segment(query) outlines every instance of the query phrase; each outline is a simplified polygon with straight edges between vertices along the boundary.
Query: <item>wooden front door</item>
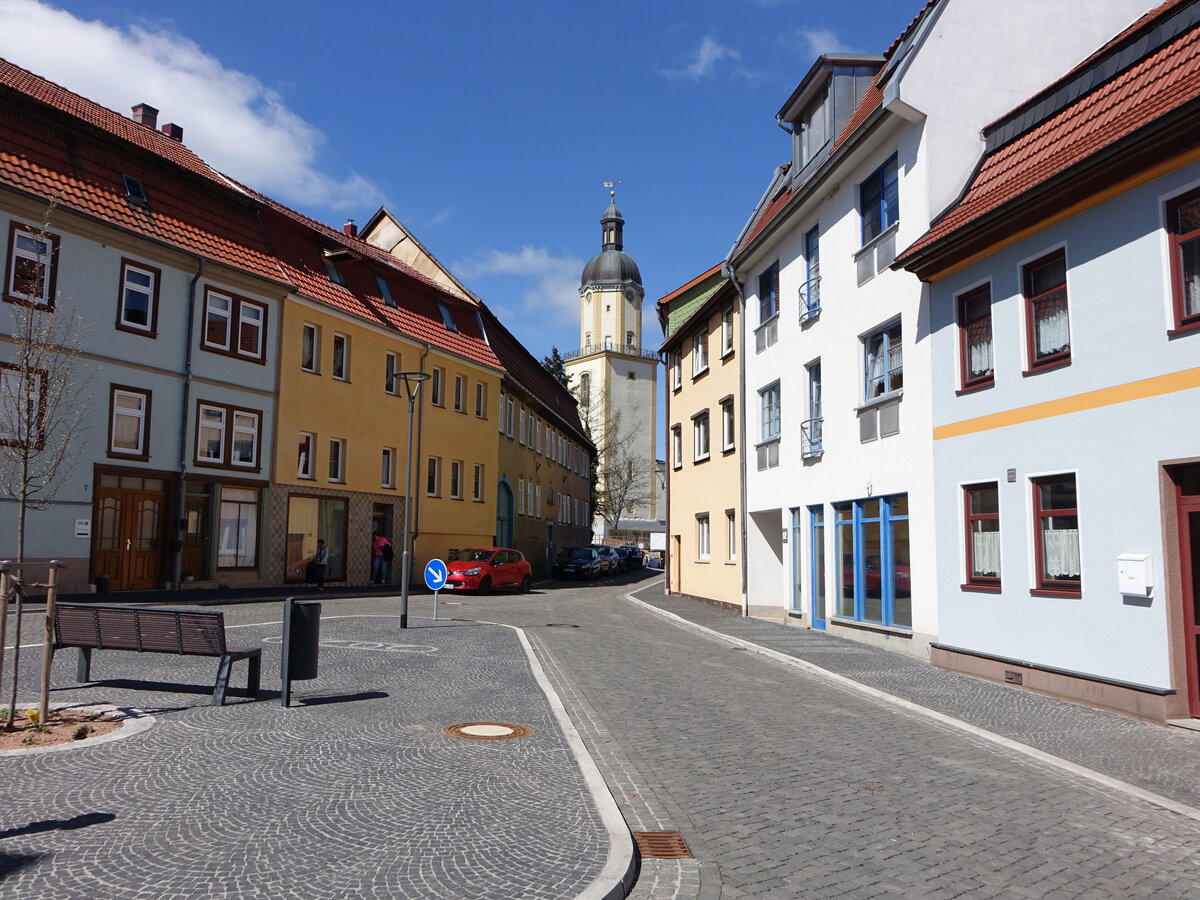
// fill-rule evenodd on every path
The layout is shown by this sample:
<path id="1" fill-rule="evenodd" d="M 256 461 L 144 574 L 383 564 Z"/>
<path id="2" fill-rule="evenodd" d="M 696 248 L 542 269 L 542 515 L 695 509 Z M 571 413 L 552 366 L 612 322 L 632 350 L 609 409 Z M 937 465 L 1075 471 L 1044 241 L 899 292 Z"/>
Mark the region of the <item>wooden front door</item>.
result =
<path id="1" fill-rule="evenodd" d="M 162 558 L 162 535 L 165 494 L 160 479 L 106 476 L 118 481 L 120 486 L 100 486 L 95 517 L 97 523 L 93 562 L 93 577 L 102 574 L 109 576 L 109 590 L 153 589 L 159 586 Z"/>
<path id="2" fill-rule="evenodd" d="M 185 509 L 185 527 L 181 557 L 181 576 L 191 575 L 197 580 L 204 580 L 208 577 L 209 517 L 209 501 L 207 497 L 192 496 L 187 499 Z"/>
<path id="3" fill-rule="evenodd" d="M 1200 495 L 1189 495 L 1182 492 L 1178 499 L 1179 517 L 1179 542 L 1183 611 L 1183 637 L 1185 644 L 1188 686 L 1187 691 L 1190 715 L 1194 718 L 1200 718 Z"/>

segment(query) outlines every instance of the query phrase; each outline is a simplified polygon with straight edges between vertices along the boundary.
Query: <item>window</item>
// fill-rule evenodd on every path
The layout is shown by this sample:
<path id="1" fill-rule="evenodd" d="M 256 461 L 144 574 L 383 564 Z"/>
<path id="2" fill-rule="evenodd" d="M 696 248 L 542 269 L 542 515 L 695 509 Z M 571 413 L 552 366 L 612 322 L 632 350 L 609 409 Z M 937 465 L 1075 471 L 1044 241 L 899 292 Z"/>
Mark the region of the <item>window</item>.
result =
<path id="1" fill-rule="evenodd" d="M 537 518 L 542 518 L 542 495 L 541 484 L 540 482 L 536 484 L 535 495 L 535 513 Z"/>
<path id="2" fill-rule="evenodd" d="M 198 402 L 196 464 L 226 466 L 257 470 L 260 456 L 260 424 L 262 420 L 260 411 L 241 409 L 216 403 Z"/>
<path id="3" fill-rule="evenodd" d="M 482 502 L 484 498 L 484 467 L 478 463 L 473 466 L 473 478 L 472 499 L 477 502 Z"/>
<path id="4" fill-rule="evenodd" d="M 318 373 L 319 353 L 319 331 L 316 326 L 309 324 L 303 324 L 302 329 L 301 356 L 300 362 L 302 370 L 314 373 Z"/>
<path id="5" fill-rule="evenodd" d="M 681 388 L 682 376 L 682 364 L 681 353 L 678 352 L 671 354 L 672 386 L 673 390 L 678 390 Z"/>
<path id="6" fill-rule="evenodd" d="M 385 391 L 390 394 L 396 394 L 396 375 L 399 370 L 399 359 L 395 353 L 387 352 L 385 359 Z"/>
<path id="7" fill-rule="evenodd" d="M 387 489 L 393 489 L 395 486 L 395 461 L 396 453 L 394 448 L 383 447 L 381 457 L 381 487 Z"/>
<path id="8" fill-rule="evenodd" d="M 798 159 L 798 166 L 803 167 L 817 156 L 829 140 L 831 131 L 830 118 L 831 106 L 828 102 L 829 86 L 828 81 L 822 89 L 818 97 L 807 106 L 794 126 L 794 132 L 796 136 Z"/>
<path id="9" fill-rule="evenodd" d="M 819 227 L 813 227 L 805 236 L 805 249 L 806 279 L 804 284 L 801 288 L 800 318 L 803 322 L 820 312 L 820 264 L 819 241 Z"/>
<path id="10" fill-rule="evenodd" d="M 454 332 L 458 331 L 457 327 L 452 317 L 449 309 L 444 303 L 438 302 L 438 308 L 444 325 L 447 331 Z"/>
<path id="11" fill-rule="evenodd" d="M 482 382 L 477 382 L 475 396 L 475 415 L 479 418 L 486 418 L 487 392 L 487 385 Z"/>
<path id="12" fill-rule="evenodd" d="M 501 393 L 499 397 L 498 419 L 499 431 L 500 435 L 506 432 L 506 397 Z"/>
<path id="13" fill-rule="evenodd" d="M 625 337 L 626 347 L 634 347 L 635 343 L 635 336 L 633 331 L 627 331 Z"/>
<path id="14" fill-rule="evenodd" d="M 524 407 L 521 407 L 519 411 L 518 441 L 520 445 L 524 446 L 527 442 L 526 438 L 527 434 L 526 413 Z"/>
<path id="15" fill-rule="evenodd" d="M 960 369 L 961 385 L 964 390 L 994 384 L 992 322 L 990 285 L 983 285 L 958 296 L 958 321 L 960 340 Z"/>
<path id="16" fill-rule="evenodd" d="M 431 497 L 439 497 L 441 494 L 441 460 L 439 457 L 428 457 L 427 470 L 427 495 Z"/>
<path id="17" fill-rule="evenodd" d="M 518 514 L 525 514 L 525 481 L 522 476 L 519 480 L 517 492 L 517 510 Z"/>
<path id="18" fill-rule="evenodd" d="M 158 295 L 161 273 L 159 269 L 122 259 L 120 292 L 117 328 L 139 334 L 155 336 L 157 328 Z"/>
<path id="19" fill-rule="evenodd" d="M 458 460 L 452 460 L 450 472 L 450 498 L 459 500 L 463 499 L 462 488 L 463 462 Z"/>
<path id="20" fill-rule="evenodd" d="M 534 516 L 536 511 L 535 502 L 535 497 L 534 484 L 532 480 L 526 482 L 527 501 L 526 506 L 528 516 Z"/>
<path id="21" fill-rule="evenodd" d="M 59 239 L 56 235 L 13 222 L 10 226 L 10 248 L 7 277 L 5 283 L 5 300 L 51 309 L 54 305 Z"/>
<path id="22" fill-rule="evenodd" d="M 682 448 L 681 425 L 674 425 L 672 428 L 672 460 L 673 468 L 677 470 L 682 467 Z"/>
<path id="23" fill-rule="evenodd" d="M 145 460 L 149 458 L 148 440 L 151 396 L 150 392 L 113 384 L 110 389 L 110 409 L 109 454 L 126 458 Z"/>
<path id="24" fill-rule="evenodd" d="M 706 411 L 693 417 L 694 447 L 694 461 L 699 462 L 709 458 L 709 413 Z"/>
<path id="25" fill-rule="evenodd" d="M 515 406 L 514 401 L 510 398 L 507 402 L 507 436 L 511 438 L 514 434 Z"/>
<path id="26" fill-rule="evenodd" d="M 590 373 L 581 373 L 580 380 L 580 401 L 581 405 L 586 406 L 590 405 L 591 379 Z"/>
<path id="27" fill-rule="evenodd" d="M 298 451 L 297 478 L 310 479 L 314 478 L 315 464 L 314 456 L 315 440 L 315 435 L 301 432 L 299 436 Z"/>
<path id="28" fill-rule="evenodd" d="M 824 506 L 810 506 L 809 510 L 810 518 L 810 565 L 812 617 L 814 627 L 825 628 L 826 592 Z"/>
<path id="29" fill-rule="evenodd" d="M 692 340 L 692 369 L 694 378 L 708 370 L 708 335 L 706 331 L 694 336 Z"/>
<path id="30" fill-rule="evenodd" d="M 735 338 L 734 329 L 734 311 L 732 305 L 724 310 L 721 317 L 722 339 L 722 358 L 726 357 L 734 351 L 734 342 Z"/>
<path id="31" fill-rule="evenodd" d="M 727 535 L 727 554 L 726 561 L 731 563 L 736 561 L 738 538 L 735 510 L 730 509 L 726 511 Z"/>
<path id="32" fill-rule="evenodd" d="M 345 335 L 333 334 L 333 348 L 331 366 L 331 374 L 334 379 L 346 381 L 349 376 L 349 340 Z"/>
<path id="33" fill-rule="evenodd" d="M 1026 306 L 1029 370 L 1033 371 L 1045 367 L 1069 362 L 1071 353 L 1067 297 L 1065 252 L 1061 249 L 1023 267 L 1023 276 Z"/>
<path id="34" fill-rule="evenodd" d="M 899 218 L 897 157 L 893 156 L 860 184 L 860 208 L 862 219 L 862 241 L 864 245 L 873 240 L 897 222 Z"/>
<path id="35" fill-rule="evenodd" d="M 346 284 L 340 271 L 334 262 L 328 259 L 323 260 L 327 276 L 332 283 L 343 286 Z"/>
<path id="36" fill-rule="evenodd" d="M 387 306 L 395 308 L 397 304 L 391 291 L 389 283 L 379 274 L 375 274 L 375 280 L 379 290 L 381 298 Z"/>
<path id="37" fill-rule="evenodd" d="M 734 413 L 734 399 L 731 395 L 721 400 L 722 420 L 722 450 L 727 453 L 733 450 L 735 446 L 735 431 L 736 425 Z"/>
<path id="38" fill-rule="evenodd" d="M 775 261 L 759 277 L 759 286 L 758 291 L 760 310 L 760 324 L 766 322 L 779 314 L 779 264 Z"/>
<path id="39" fill-rule="evenodd" d="M 1173 200 L 1168 206 L 1168 232 L 1171 249 L 1171 272 L 1176 328 L 1185 328 L 1200 325 L 1200 188 Z"/>
<path id="40" fill-rule="evenodd" d="M 444 406 L 444 386 L 445 371 L 443 368 L 433 367 L 431 373 L 430 387 L 431 393 L 431 403 L 436 406 Z"/>
<path id="41" fill-rule="evenodd" d="M 810 363 L 806 368 L 808 379 L 808 416 L 801 426 L 803 443 L 802 456 L 807 457 L 820 455 L 823 451 L 822 375 L 820 360 Z"/>
<path id="42" fill-rule="evenodd" d="M 1081 585 L 1081 575 L 1076 480 L 1073 474 L 1033 479 L 1033 488 L 1037 586 L 1039 590 L 1079 595 Z"/>
<path id="43" fill-rule="evenodd" d="M 242 298 L 206 289 L 205 318 L 202 345 L 205 349 L 243 358 L 264 362 L 264 335 L 266 320 L 266 307 Z"/>
<path id="44" fill-rule="evenodd" d="M 964 487 L 964 520 L 966 528 L 966 586 L 999 589 L 1001 584 L 1000 573 L 1000 522 L 998 502 L 998 486 L 996 482 L 969 485 Z"/>
<path id="45" fill-rule="evenodd" d="M 328 477 L 330 482 L 344 482 L 344 467 L 345 441 L 341 439 L 331 439 L 329 445 L 329 454 Z"/>
<path id="46" fill-rule="evenodd" d="M 221 491 L 217 560 L 217 568 L 252 568 L 256 566 L 256 552 L 259 503 L 259 494 L 257 490 L 222 486 Z"/>
<path id="47" fill-rule="evenodd" d="M 458 412 L 465 412 L 465 398 L 466 384 L 465 379 L 461 376 L 456 375 L 454 385 L 454 410 Z"/>
<path id="48" fill-rule="evenodd" d="M 543 427 L 540 418 L 536 423 L 536 452 L 541 453 L 543 452 Z"/>
<path id="49" fill-rule="evenodd" d="M 837 616 L 851 620 L 905 628 L 912 628 L 909 548 L 908 503 L 906 494 L 880 498 L 870 498 L 834 505 L 837 570 Z"/>
<path id="50" fill-rule="evenodd" d="M 697 561 L 709 561 L 711 552 L 710 537 L 710 516 L 706 513 L 696 514 L 696 527 Z"/>
<path id="51" fill-rule="evenodd" d="M 901 326 L 899 322 L 868 336 L 865 341 L 866 364 L 864 403 L 879 397 L 900 390 L 903 385 L 903 363 L 901 333 Z"/>
<path id="52" fill-rule="evenodd" d="M 133 176 L 126 174 L 122 174 L 122 179 L 126 197 L 129 202 L 142 207 L 148 206 L 148 200 L 143 185 L 139 179 Z"/>

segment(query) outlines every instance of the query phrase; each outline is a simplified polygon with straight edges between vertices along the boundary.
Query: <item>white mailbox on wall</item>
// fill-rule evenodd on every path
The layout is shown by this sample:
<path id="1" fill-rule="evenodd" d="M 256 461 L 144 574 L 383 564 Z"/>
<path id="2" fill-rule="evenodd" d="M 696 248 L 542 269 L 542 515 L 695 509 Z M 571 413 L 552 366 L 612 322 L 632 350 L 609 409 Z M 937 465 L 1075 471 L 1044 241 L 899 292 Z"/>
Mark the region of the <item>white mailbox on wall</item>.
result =
<path id="1" fill-rule="evenodd" d="M 1152 589 L 1151 556 L 1147 554 L 1120 554 L 1118 558 L 1118 576 L 1120 593 L 1126 596 L 1149 597 Z"/>

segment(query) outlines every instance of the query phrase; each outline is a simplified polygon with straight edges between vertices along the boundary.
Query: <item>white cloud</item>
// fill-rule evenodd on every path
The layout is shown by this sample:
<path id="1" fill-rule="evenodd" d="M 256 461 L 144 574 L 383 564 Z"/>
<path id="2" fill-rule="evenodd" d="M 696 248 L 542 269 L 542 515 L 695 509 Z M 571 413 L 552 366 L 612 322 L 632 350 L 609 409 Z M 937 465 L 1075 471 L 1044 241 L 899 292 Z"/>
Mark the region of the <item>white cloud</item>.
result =
<path id="1" fill-rule="evenodd" d="M 573 256 L 555 256 L 543 247 L 525 246 L 513 251 L 492 250 L 481 256 L 453 266 L 465 281 L 487 276 L 502 276 L 520 278 L 526 284 L 520 292 L 520 309 L 522 316 L 536 313 L 542 315 L 551 324 L 578 323 L 580 274 L 585 262 Z M 491 306 L 490 291 L 481 291 L 481 295 Z"/>
<path id="2" fill-rule="evenodd" d="M 793 37 L 803 49 L 802 58 L 811 61 L 826 53 L 835 53 L 850 52 L 851 48 L 830 29 L 826 28 L 802 28 L 793 31 Z"/>
<path id="3" fill-rule="evenodd" d="M 133 25 L 123 30 L 98 21 L 86 21 L 36 0 L 0 0 L 0 56 L 123 114 L 140 101 L 161 109 L 159 123 L 174 122 L 183 127 L 185 143 L 213 166 L 256 189 L 290 204 L 341 210 L 378 205 L 381 191 L 357 172 L 338 178 L 319 171 L 316 161 L 325 138 L 321 131 L 288 109 L 279 93 L 249 75 L 227 68 L 192 41 L 163 27 Z"/>
<path id="4" fill-rule="evenodd" d="M 451 206 L 443 209 L 437 213 L 429 220 L 428 225 L 432 226 L 436 226 L 444 224 L 452 218 L 455 212 L 455 207 Z"/>
<path id="5" fill-rule="evenodd" d="M 740 59 L 740 53 L 734 48 L 727 46 L 715 37 L 706 36 L 692 53 L 690 61 L 681 68 L 660 70 L 662 74 L 670 80 L 688 80 L 698 82 L 715 74 L 718 64 L 725 60 L 735 62 Z"/>

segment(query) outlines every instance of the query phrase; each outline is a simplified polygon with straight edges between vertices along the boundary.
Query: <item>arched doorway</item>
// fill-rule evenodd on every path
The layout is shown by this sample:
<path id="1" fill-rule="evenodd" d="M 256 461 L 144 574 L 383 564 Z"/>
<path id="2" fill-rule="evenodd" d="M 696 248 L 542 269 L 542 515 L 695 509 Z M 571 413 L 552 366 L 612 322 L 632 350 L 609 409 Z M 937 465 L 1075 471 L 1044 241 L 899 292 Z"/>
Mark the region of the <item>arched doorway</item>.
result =
<path id="1" fill-rule="evenodd" d="M 510 548 L 514 546 L 513 517 L 514 506 L 512 489 L 506 481 L 502 480 L 498 483 L 497 497 L 496 543 L 500 547 Z"/>

